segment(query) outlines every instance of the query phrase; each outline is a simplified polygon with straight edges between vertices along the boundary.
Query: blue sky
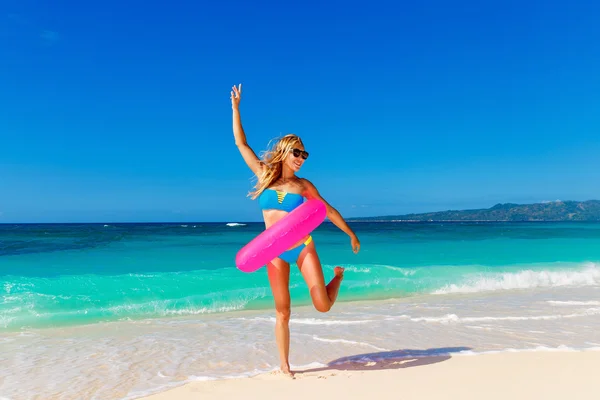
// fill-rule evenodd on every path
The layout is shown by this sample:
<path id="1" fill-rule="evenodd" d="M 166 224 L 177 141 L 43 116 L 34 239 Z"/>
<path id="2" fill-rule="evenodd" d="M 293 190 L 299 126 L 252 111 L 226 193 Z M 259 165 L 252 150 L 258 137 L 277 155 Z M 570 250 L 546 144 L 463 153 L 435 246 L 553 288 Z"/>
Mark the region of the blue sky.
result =
<path id="1" fill-rule="evenodd" d="M 0 222 L 165 221 L 259 221 L 259 206 L 247 197 L 253 178 L 234 146 L 229 95 L 232 84 L 243 83 L 242 118 L 250 145 L 259 153 L 273 137 L 292 132 L 301 135 L 311 156 L 299 174 L 311 180 L 329 202 L 346 217 L 484 207 L 497 203 L 600 198 L 600 8 L 599 2 L 518 1 L 326 2 L 154 2 L 103 2 L 7 0 L 0 4 Z"/>

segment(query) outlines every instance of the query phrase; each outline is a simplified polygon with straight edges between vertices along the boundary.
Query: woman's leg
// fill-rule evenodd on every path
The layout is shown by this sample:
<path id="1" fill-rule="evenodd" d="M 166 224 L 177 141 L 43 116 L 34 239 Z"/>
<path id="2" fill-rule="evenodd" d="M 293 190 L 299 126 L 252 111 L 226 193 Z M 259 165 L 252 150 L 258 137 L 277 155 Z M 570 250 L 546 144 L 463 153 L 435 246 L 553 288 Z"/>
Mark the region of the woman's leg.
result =
<path id="1" fill-rule="evenodd" d="M 290 268 L 288 263 L 278 258 L 267 264 L 267 269 L 269 280 L 275 303 L 276 313 L 275 335 L 278 348 L 282 372 L 292 375 L 289 364 L 289 346 L 290 340 L 289 323 L 291 312 L 291 303 L 289 289 L 289 284 Z"/>
<path id="2" fill-rule="evenodd" d="M 324 277 L 321 264 L 313 241 L 307 245 L 298 258 L 297 263 L 309 289 L 310 293 L 315 309 L 321 312 L 326 312 L 330 310 L 336 300 L 343 277 L 344 268 L 335 266 L 333 279 L 325 286 Z"/>

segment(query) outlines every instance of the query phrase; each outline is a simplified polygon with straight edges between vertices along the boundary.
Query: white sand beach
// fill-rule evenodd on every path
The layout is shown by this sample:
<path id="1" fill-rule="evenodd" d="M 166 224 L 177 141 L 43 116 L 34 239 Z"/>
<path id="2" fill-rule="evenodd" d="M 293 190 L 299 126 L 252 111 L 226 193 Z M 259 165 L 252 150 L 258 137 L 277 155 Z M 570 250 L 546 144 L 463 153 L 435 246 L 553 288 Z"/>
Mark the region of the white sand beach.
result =
<path id="1" fill-rule="evenodd" d="M 499 399 L 560 399 L 579 400 L 600 398 L 600 383 L 597 378 L 598 368 L 600 364 L 600 351 L 548 351 L 502 353 L 478 355 L 442 356 L 375 362 L 345 364 L 301 371 L 293 379 L 274 373 L 248 378 L 197 382 L 143 398 L 147 400 L 238 399 L 280 399 L 295 400 L 344 398 L 349 400 L 375 398 L 379 400 L 392 399 L 485 399 L 490 400 Z"/>

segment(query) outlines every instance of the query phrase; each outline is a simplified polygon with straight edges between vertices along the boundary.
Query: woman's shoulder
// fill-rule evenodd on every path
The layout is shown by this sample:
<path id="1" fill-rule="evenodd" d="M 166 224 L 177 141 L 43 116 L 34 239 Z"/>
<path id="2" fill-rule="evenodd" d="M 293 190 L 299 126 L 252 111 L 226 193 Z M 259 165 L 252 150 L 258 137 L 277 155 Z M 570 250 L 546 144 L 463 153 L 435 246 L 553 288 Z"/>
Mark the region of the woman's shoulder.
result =
<path id="1" fill-rule="evenodd" d="M 313 194 L 316 189 L 314 185 L 309 179 L 305 178 L 299 178 L 299 184 L 301 187 L 301 192 L 305 197 L 309 197 L 312 193 Z"/>
<path id="2" fill-rule="evenodd" d="M 300 185 L 305 186 L 314 186 L 312 182 L 309 179 L 301 177 L 298 177 L 298 181 Z"/>

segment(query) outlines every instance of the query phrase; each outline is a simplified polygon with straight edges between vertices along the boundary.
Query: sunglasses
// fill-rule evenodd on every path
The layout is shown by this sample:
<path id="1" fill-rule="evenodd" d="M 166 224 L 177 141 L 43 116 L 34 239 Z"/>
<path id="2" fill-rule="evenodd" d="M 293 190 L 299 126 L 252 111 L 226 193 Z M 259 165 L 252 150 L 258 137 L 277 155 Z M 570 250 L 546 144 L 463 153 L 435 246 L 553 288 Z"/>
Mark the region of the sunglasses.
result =
<path id="1" fill-rule="evenodd" d="M 308 158 L 309 154 L 308 152 L 295 148 L 293 148 L 292 151 L 293 154 L 296 158 L 300 156 L 305 160 Z"/>

